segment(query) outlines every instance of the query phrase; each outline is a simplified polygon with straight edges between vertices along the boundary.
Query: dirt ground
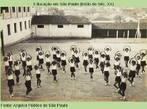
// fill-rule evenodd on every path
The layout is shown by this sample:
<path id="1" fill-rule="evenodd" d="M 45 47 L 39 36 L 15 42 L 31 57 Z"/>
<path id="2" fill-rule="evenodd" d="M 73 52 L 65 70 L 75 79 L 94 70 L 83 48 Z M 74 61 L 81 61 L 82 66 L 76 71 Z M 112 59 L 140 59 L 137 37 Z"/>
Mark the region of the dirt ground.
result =
<path id="1" fill-rule="evenodd" d="M 112 39 L 87 39 L 83 40 L 79 39 L 74 40 L 70 39 L 63 40 L 52 40 L 48 39 L 40 40 L 30 40 L 11 46 L 5 48 L 5 52 L 8 53 L 6 52 L 12 51 L 14 55 L 13 56 L 13 60 L 19 59 L 19 54 L 18 50 L 20 47 L 24 47 L 26 49 L 27 53 L 31 54 L 33 58 L 32 61 L 32 65 L 35 65 L 37 63 L 36 58 L 36 52 L 35 50 L 37 46 L 42 46 L 42 47 L 44 51 L 49 50 L 52 54 L 51 49 L 52 46 L 57 46 L 61 48 L 61 50 L 65 50 L 67 53 L 67 59 L 72 56 L 71 55 L 70 48 L 71 45 L 75 45 L 81 49 L 80 58 L 80 70 L 76 70 L 75 75 L 76 73 L 76 80 L 71 80 L 70 78 L 71 72 L 70 74 L 69 64 L 67 64 L 66 69 L 67 72 L 64 74 L 61 72 L 63 71 L 58 69 L 57 80 L 58 78 L 58 83 L 53 83 L 53 76 L 48 74 L 47 71 L 45 64 L 45 62 L 43 66 L 45 69 L 45 71 L 41 71 L 42 88 L 37 88 L 36 81 L 37 81 L 36 77 L 35 70 L 32 71 L 33 78 L 32 79 L 32 92 L 30 93 L 31 97 L 32 98 L 26 98 L 25 96 L 26 88 L 24 84 L 25 80 L 23 76 L 23 70 L 20 64 L 21 69 L 20 80 L 22 84 L 19 86 L 15 85 L 14 88 L 14 96 L 11 100 L 9 97 L 9 93 L 4 69 L 3 56 L 1 58 L 1 101 L 81 101 L 110 101 L 112 102 L 117 101 L 121 102 L 120 97 L 121 97 L 117 92 L 116 94 L 116 89 L 113 85 L 115 80 L 114 70 L 113 68 L 114 60 L 114 56 L 115 52 L 119 50 L 123 55 L 123 48 L 126 44 L 130 46 L 132 50 L 131 49 L 130 57 L 132 57 L 142 49 L 146 49 L 147 45 L 146 43 L 146 39 L 145 39 L 140 42 L 134 42 L 132 38 L 132 40 L 120 39 L 114 39 L 110 38 Z M 88 74 L 84 74 L 83 59 L 81 53 L 86 50 L 91 45 L 96 49 L 103 50 L 106 45 L 110 45 L 112 49 L 112 50 L 110 54 L 111 59 L 110 64 L 111 62 L 110 76 L 109 78 L 111 82 L 109 86 L 105 86 L 104 83 L 104 78 L 101 74 L 101 73 L 100 69 L 94 69 L 94 80 L 92 83 L 90 80 L 90 76 L 88 72 Z M 147 102 L 147 98 L 146 93 L 147 93 L 146 86 L 146 73 L 141 76 L 141 78 L 135 78 L 135 87 L 129 87 L 130 83 L 128 81 L 127 84 L 126 95 L 127 101 Z M 122 57 L 121 62 L 121 64 L 124 68 L 124 62 Z M 14 79 L 15 81 L 15 77 L 14 75 Z"/>

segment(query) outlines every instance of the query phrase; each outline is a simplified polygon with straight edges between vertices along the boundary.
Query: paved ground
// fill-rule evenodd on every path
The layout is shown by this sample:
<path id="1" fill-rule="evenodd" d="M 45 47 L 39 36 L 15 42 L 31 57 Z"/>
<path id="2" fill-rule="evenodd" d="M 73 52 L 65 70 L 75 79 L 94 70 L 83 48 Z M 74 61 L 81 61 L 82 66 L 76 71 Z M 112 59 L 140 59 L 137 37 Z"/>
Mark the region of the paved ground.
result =
<path id="1" fill-rule="evenodd" d="M 141 42 L 136 42 L 135 43 L 133 39 L 125 40 L 127 39 L 121 39 L 115 40 L 117 39 L 98 39 L 72 40 L 66 39 L 68 40 L 37 40 L 39 41 L 31 40 L 26 41 L 23 43 L 21 43 L 5 48 L 7 54 L 8 51 L 12 51 L 14 55 L 14 60 L 19 59 L 18 48 L 22 47 L 26 48 L 27 52 L 33 56 L 33 59 L 32 64 L 34 65 L 36 62 L 36 55 L 35 48 L 38 46 L 42 46 L 42 47 L 44 51 L 49 50 L 51 51 L 51 47 L 54 45 L 58 46 L 63 50 L 67 51 L 68 55 L 67 58 L 71 56 L 69 49 L 71 45 L 75 45 L 79 47 L 81 51 L 85 50 L 91 45 L 95 48 L 99 48 L 101 51 L 106 45 L 110 45 L 112 47 L 112 51 L 110 55 L 111 57 L 111 64 L 110 77 L 111 85 L 109 86 L 104 86 L 104 82 L 103 78 L 99 69 L 94 71 L 94 82 L 90 82 L 90 79 L 89 74 L 84 74 L 84 70 L 82 64 L 82 57 L 80 53 L 80 69 L 75 72 L 77 80 L 71 80 L 70 78 L 69 65 L 66 66 L 67 73 L 63 74 L 61 70 L 58 70 L 58 73 L 57 78 L 59 82 L 57 83 L 53 83 L 53 76 L 47 74 L 47 70 L 41 72 L 42 87 L 41 88 L 37 88 L 36 83 L 36 79 L 35 72 L 33 69 L 32 74 L 33 74 L 32 85 L 33 91 L 29 94 L 33 97 L 29 98 L 25 98 L 25 94 L 26 88 L 24 84 L 24 78 L 22 75 L 22 68 L 21 71 L 20 80 L 22 84 L 19 86 L 15 85 L 14 92 L 15 97 L 11 99 L 9 98 L 9 94 L 4 69 L 4 65 L 2 61 L 1 62 L 1 101 L 122 101 L 118 98 L 122 97 L 117 93 L 114 91 L 116 90 L 113 85 L 115 76 L 114 73 L 113 67 L 114 59 L 113 61 L 114 53 L 118 50 L 123 53 L 122 49 L 126 45 L 130 45 L 132 49 L 131 54 L 130 52 L 131 57 L 135 55 L 141 49 L 146 48 L 146 39 L 139 41 Z M 146 85 L 146 76 L 145 74 L 140 78 L 135 78 L 135 87 L 129 87 L 129 82 L 127 82 L 127 88 L 126 93 L 127 101 L 147 101 L 147 99 L 146 92 L 147 94 Z M 124 66 L 123 62 L 123 58 L 122 61 L 122 66 Z M 44 63 L 44 68 L 46 68 L 45 65 Z"/>

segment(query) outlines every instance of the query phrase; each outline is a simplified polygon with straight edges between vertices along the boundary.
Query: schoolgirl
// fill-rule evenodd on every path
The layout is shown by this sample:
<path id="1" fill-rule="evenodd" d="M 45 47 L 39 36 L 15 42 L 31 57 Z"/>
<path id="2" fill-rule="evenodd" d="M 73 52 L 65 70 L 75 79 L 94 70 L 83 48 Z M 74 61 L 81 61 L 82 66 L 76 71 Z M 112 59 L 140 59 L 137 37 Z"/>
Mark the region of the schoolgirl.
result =
<path id="1" fill-rule="evenodd" d="M 130 63 L 130 67 L 129 78 L 128 79 L 131 84 L 130 85 L 130 86 L 134 86 L 134 77 L 135 79 L 136 70 L 137 62 L 135 58 L 131 58 L 129 62 Z"/>
<path id="2" fill-rule="evenodd" d="M 51 64 L 50 55 L 51 57 L 51 55 L 49 51 L 46 51 L 45 54 L 46 65 L 48 73 L 51 74 L 50 68 Z"/>
<path id="3" fill-rule="evenodd" d="M 16 60 L 14 63 L 15 74 L 16 78 L 16 84 L 19 85 L 21 84 L 19 81 L 20 70 L 19 65 L 21 62 L 22 61 Z"/>
<path id="4" fill-rule="evenodd" d="M 83 64 L 85 71 L 86 74 L 87 72 L 88 60 L 88 53 L 84 51 L 83 52 L 82 54 L 83 58 Z"/>
<path id="5" fill-rule="evenodd" d="M 106 62 L 104 66 L 104 74 L 105 86 L 109 84 L 110 85 L 109 77 L 110 73 L 109 75 L 110 66 L 110 63 L 108 62 Z"/>
<path id="6" fill-rule="evenodd" d="M 57 65 L 60 70 L 61 68 L 60 64 L 61 60 L 61 55 L 60 57 L 61 50 L 58 48 L 56 52 L 56 55 L 57 59 L 56 57 L 57 63 Z"/>
<path id="7" fill-rule="evenodd" d="M 126 100 L 125 93 L 126 87 L 127 89 L 127 83 L 126 85 L 127 79 L 127 71 L 126 68 L 124 72 L 123 72 L 120 86 L 120 90 L 118 91 L 119 93 L 122 97 L 119 99 L 122 99 L 124 102 Z"/>
<path id="8" fill-rule="evenodd" d="M 7 54 L 9 61 L 9 65 L 12 69 L 13 61 L 13 53 L 11 51 Z"/>
<path id="9" fill-rule="evenodd" d="M 9 67 L 9 63 L 8 58 L 6 55 L 4 58 L 5 70 L 5 72 L 6 74 Z"/>
<path id="10" fill-rule="evenodd" d="M 118 89 L 116 91 L 117 93 L 120 89 L 121 79 L 122 71 L 121 67 L 117 67 L 119 68 L 117 69 L 116 70 L 115 76 L 116 74 L 114 86 Z"/>
<path id="11" fill-rule="evenodd" d="M 88 49 L 88 55 L 89 59 L 93 59 L 94 49 L 91 45 Z"/>
<path id="12" fill-rule="evenodd" d="M 123 48 L 124 54 L 124 56 L 125 66 L 128 67 L 129 56 L 130 50 L 131 52 L 131 47 L 127 45 Z"/>
<path id="13" fill-rule="evenodd" d="M 14 95 L 13 94 L 14 82 L 13 75 L 13 71 L 11 67 L 10 66 L 7 70 L 6 76 L 7 76 L 8 83 L 7 84 L 9 88 L 10 97 L 11 99 Z"/>
<path id="14" fill-rule="evenodd" d="M 61 64 L 63 71 L 63 73 L 66 73 L 65 66 L 67 65 L 66 60 L 67 53 L 64 51 L 62 51 L 61 54 Z"/>
<path id="15" fill-rule="evenodd" d="M 91 81 L 93 80 L 93 76 L 94 70 L 93 61 L 94 60 L 90 59 L 89 68 L 90 77 Z"/>
<path id="16" fill-rule="evenodd" d="M 99 50 L 95 50 L 94 57 L 94 62 L 96 66 L 96 69 L 100 67 L 98 66 L 99 62 Z"/>
<path id="17" fill-rule="evenodd" d="M 75 64 L 73 58 L 69 58 L 69 60 L 68 60 L 70 64 L 70 69 L 71 75 L 71 79 L 76 79 L 75 75 L 74 71 L 75 73 Z"/>
<path id="18" fill-rule="evenodd" d="M 112 50 L 110 46 L 107 45 L 104 49 L 104 50 L 106 54 L 106 61 L 110 61 L 110 51 Z"/>
<path id="19" fill-rule="evenodd" d="M 147 58 L 146 59 L 147 51 L 147 50 L 143 49 L 141 50 L 140 51 L 141 57 L 141 61 L 142 73 L 146 72 L 145 71 L 144 67 L 146 66 L 146 62 Z"/>
<path id="20" fill-rule="evenodd" d="M 43 70 L 44 70 L 42 64 L 43 66 L 44 60 L 44 55 L 43 57 L 44 51 L 40 50 L 39 53 L 39 68 Z"/>
<path id="21" fill-rule="evenodd" d="M 25 74 L 25 85 L 27 89 L 26 92 L 26 97 L 28 97 L 28 98 L 32 96 L 29 96 L 29 94 L 32 90 L 31 83 L 32 75 L 30 69 L 28 68 Z"/>
<path id="22" fill-rule="evenodd" d="M 141 77 L 139 70 L 140 71 L 141 62 L 141 58 L 140 53 L 137 53 L 135 56 L 136 62 L 137 60 L 137 64 L 136 71 L 137 77 Z"/>
<path id="23" fill-rule="evenodd" d="M 114 64 L 114 68 L 116 71 L 119 67 L 120 68 L 121 63 L 120 62 L 122 56 L 120 52 L 118 50 L 115 54 L 114 59 L 115 60 Z"/>
<path id="24" fill-rule="evenodd" d="M 79 68 L 79 67 L 78 63 L 80 62 L 79 56 L 80 50 L 78 47 L 75 51 L 75 64 L 76 68 L 80 69 Z"/>
<path id="25" fill-rule="evenodd" d="M 56 61 L 52 61 L 52 72 L 53 78 L 54 76 L 53 82 L 58 82 L 56 77 L 57 73 L 57 62 Z"/>
<path id="26" fill-rule="evenodd" d="M 28 69 L 29 67 L 30 71 L 32 71 L 32 64 L 31 59 L 32 61 L 32 56 L 29 54 L 27 54 L 26 62 L 27 68 Z"/>
<path id="27" fill-rule="evenodd" d="M 56 50 L 59 48 L 56 46 L 52 46 L 51 51 L 52 49 L 53 55 L 53 59 L 55 62 L 57 58 L 56 55 Z"/>
<path id="28" fill-rule="evenodd" d="M 38 64 L 37 66 L 36 64 L 34 67 L 36 73 L 37 83 L 37 88 L 41 87 L 41 78 L 40 80 L 41 74 L 39 68 Z"/>
<path id="29" fill-rule="evenodd" d="M 42 48 L 41 46 L 37 47 L 36 46 L 36 50 L 37 60 L 39 64 L 39 51 L 43 49 Z"/>
<path id="30" fill-rule="evenodd" d="M 23 76 L 25 75 L 26 69 L 26 60 L 27 52 L 23 49 L 21 50 L 20 51 L 20 59 L 22 63 L 22 66 L 24 71 Z"/>
<path id="31" fill-rule="evenodd" d="M 73 59 L 75 60 L 75 50 L 78 48 L 74 45 L 73 44 L 70 48 L 71 54 Z"/>
<path id="32" fill-rule="evenodd" d="M 101 58 L 100 62 L 100 66 L 102 74 L 102 76 L 104 72 L 105 60 L 106 55 L 105 51 L 101 51 L 100 54 L 100 58 Z"/>

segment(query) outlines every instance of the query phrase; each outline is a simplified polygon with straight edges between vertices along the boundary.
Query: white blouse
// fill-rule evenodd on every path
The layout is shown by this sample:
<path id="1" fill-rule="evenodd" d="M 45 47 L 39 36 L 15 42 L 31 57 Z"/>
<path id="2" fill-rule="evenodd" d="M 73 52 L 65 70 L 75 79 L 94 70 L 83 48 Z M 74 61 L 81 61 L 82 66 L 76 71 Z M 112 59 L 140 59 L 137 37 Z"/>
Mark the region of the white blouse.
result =
<path id="1" fill-rule="evenodd" d="M 127 53 L 125 50 L 124 55 L 125 56 L 129 56 L 129 50 Z"/>
<path id="2" fill-rule="evenodd" d="M 93 51 L 89 51 L 89 55 L 92 55 L 93 53 Z"/>
<path id="3" fill-rule="evenodd" d="M 70 67 L 74 67 L 75 66 L 73 62 L 72 64 L 70 61 Z"/>
<path id="4" fill-rule="evenodd" d="M 47 58 L 46 56 L 46 62 L 50 62 L 50 58 L 49 57 Z"/>
<path id="5" fill-rule="evenodd" d="M 26 61 L 27 65 L 28 66 L 32 65 L 31 61 Z"/>
<path id="6" fill-rule="evenodd" d="M 79 56 L 78 52 L 77 55 L 75 52 L 75 57 L 79 57 Z"/>
<path id="7" fill-rule="evenodd" d="M 83 58 L 84 60 L 88 60 L 88 56 L 84 56 Z"/>
<path id="8" fill-rule="evenodd" d="M 89 64 L 89 68 L 93 68 L 93 64 Z"/>
<path id="9" fill-rule="evenodd" d="M 104 67 L 104 71 L 109 71 L 109 67 Z"/>
<path id="10" fill-rule="evenodd" d="M 27 77 L 26 75 L 26 81 L 32 80 L 30 79 L 32 78 L 28 75 Z"/>
<path id="11" fill-rule="evenodd" d="M 136 69 L 136 65 L 133 66 L 132 64 L 130 67 L 130 70 L 135 71 Z"/>
<path id="12" fill-rule="evenodd" d="M 52 65 L 52 70 L 56 70 L 56 68 L 57 70 L 56 65 Z"/>
<path id="13" fill-rule="evenodd" d="M 12 74 L 7 77 L 9 79 L 7 80 L 12 80 L 13 79 L 13 75 Z"/>
<path id="14" fill-rule="evenodd" d="M 19 70 L 19 66 L 17 65 L 18 66 L 14 66 L 15 70 Z"/>
<path id="15" fill-rule="evenodd" d="M 146 61 L 147 60 L 146 56 L 144 56 L 141 61 Z"/>
<path id="16" fill-rule="evenodd" d="M 60 54 L 55 55 L 59 58 L 60 58 Z"/>
<path id="17" fill-rule="evenodd" d="M 26 57 L 21 57 L 22 61 L 26 61 Z"/>
<path id="18" fill-rule="evenodd" d="M 105 58 L 101 58 L 101 62 L 104 62 L 105 60 Z"/>
<path id="19" fill-rule="evenodd" d="M 117 76 L 121 76 L 121 72 L 119 70 L 116 75 Z"/>
<path id="20" fill-rule="evenodd" d="M 115 61 L 114 65 L 120 65 L 120 61 Z"/>
<path id="21" fill-rule="evenodd" d="M 67 57 L 63 56 L 62 55 L 61 60 L 66 60 L 66 58 Z"/>
<path id="22" fill-rule="evenodd" d="M 9 63 L 10 62 L 6 61 L 4 62 L 5 66 L 9 66 Z"/>
<path id="23" fill-rule="evenodd" d="M 39 59 L 43 59 L 43 55 L 39 55 Z"/>
<path id="24" fill-rule="evenodd" d="M 40 74 L 39 68 L 37 71 L 36 69 L 36 74 Z"/>
<path id="25" fill-rule="evenodd" d="M 122 78 L 121 82 L 122 81 L 124 83 L 128 82 L 127 81 L 127 78 Z"/>
<path id="26" fill-rule="evenodd" d="M 100 55 L 96 54 L 95 53 L 94 58 L 98 58 L 98 56 Z"/>
<path id="27" fill-rule="evenodd" d="M 11 54 L 9 61 L 12 61 L 13 56 Z"/>
<path id="28" fill-rule="evenodd" d="M 109 51 L 105 51 L 107 56 L 108 55 L 111 53 Z"/>

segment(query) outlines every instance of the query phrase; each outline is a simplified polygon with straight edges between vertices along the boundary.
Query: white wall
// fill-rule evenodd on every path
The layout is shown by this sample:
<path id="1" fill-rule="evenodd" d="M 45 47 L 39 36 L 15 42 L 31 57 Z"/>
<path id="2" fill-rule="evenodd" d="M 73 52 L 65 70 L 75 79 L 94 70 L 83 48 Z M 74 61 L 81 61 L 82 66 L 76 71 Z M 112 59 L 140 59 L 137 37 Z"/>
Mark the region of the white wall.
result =
<path id="1" fill-rule="evenodd" d="M 63 37 L 67 38 L 65 37 L 76 38 L 91 38 L 92 25 L 90 24 L 84 24 L 84 28 L 77 28 L 77 25 L 76 24 L 72 25 L 74 24 L 67 24 L 63 25 L 63 28 L 58 28 L 58 24 L 56 25 L 55 23 L 54 25 L 52 24 L 48 25 L 44 25 L 44 28 L 37 28 L 37 25 L 32 25 L 32 32 L 36 34 L 33 34 L 39 37 L 61 37 L 59 38 Z"/>
<path id="2" fill-rule="evenodd" d="M 31 34 L 31 27 L 30 29 L 28 23 L 30 19 L 30 24 L 31 22 L 31 15 L 30 17 L 26 17 L 18 18 L 7 19 L 1 20 L 1 30 L 3 30 L 4 44 L 5 45 L 13 43 L 19 40 L 20 39 L 21 39 Z M 11 35 L 8 35 L 7 25 L 10 24 L 10 27 Z M 16 25 L 17 29 L 17 31 L 15 34 L 14 29 L 14 24 L 15 22 L 17 26 Z M 20 31 L 20 22 L 22 22 L 22 31 Z M 27 29 L 25 29 L 24 22 L 25 20 L 26 22 Z"/>

